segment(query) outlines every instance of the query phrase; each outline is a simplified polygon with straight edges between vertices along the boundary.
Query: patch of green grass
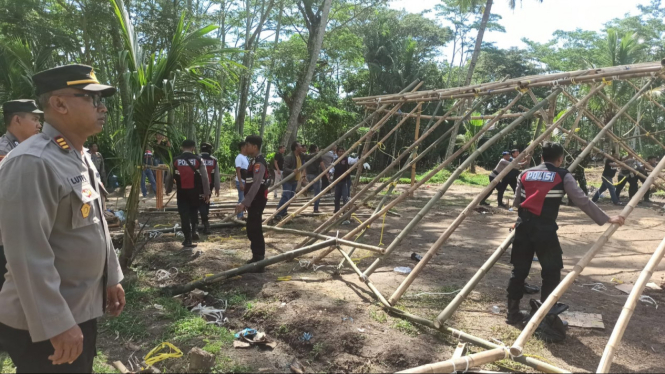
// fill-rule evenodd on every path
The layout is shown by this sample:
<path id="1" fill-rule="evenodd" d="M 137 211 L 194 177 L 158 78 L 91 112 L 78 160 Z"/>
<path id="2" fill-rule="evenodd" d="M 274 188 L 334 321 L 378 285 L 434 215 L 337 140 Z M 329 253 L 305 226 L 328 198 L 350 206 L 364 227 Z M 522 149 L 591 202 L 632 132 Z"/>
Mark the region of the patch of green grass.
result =
<path id="1" fill-rule="evenodd" d="M 409 321 L 401 319 L 396 319 L 393 324 L 392 327 L 399 331 L 409 335 L 416 335 L 419 333 L 418 332 L 415 326 Z"/>
<path id="2" fill-rule="evenodd" d="M 250 366 L 242 364 L 238 364 L 229 357 L 225 356 L 221 357 L 218 357 L 216 365 L 211 372 L 216 373 L 245 373 L 254 372 L 253 368 Z"/>
<path id="3" fill-rule="evenodd" d="M 245 308 L 247 311 L 251 311 L 253 309 L 254 305 L 253 303 L 249 302 L 247 302 Z"/>
<path id="4" fill-rule="evenodd" d="M 224 292 L 226 291 L 219 291 L 217 292 L 213 292 L 213 295 L 218 299 L 227 300 L 228 306 L 235 306 L 244 304 L 250 298 L 246 294 L 236 291 Z"/>
<path id="5" fill-rule="evenodd" d="M 106 319 L 102 321 L 102 329 L 109 330 L 113 333 L 118 332 L 121 337 L 126 339 L 137 338 L 143 338 L 147 336 L 147 327 L 145 317 L 141 315 L 141 311 L 152 306 L 155 302 L 158 291 L 149 287 L 140 287 L 131 285 L 125 290 L 126 304 L 125 309 L 119 317 Z"/>
<path id="6" fill-rule="evenodd" d="M 371 308 L 373 309 L 370 309 L 370 318 L 380 323 L 386 323 L 387 321 L 387 315 L 383 311 L 375 309 Z"/>
<path id="7" fill-rule="evenodd" d="M 93 373 L 119 373 L 119 371 L 112 366 L 108 364 L 108 357 L 101 351 L 97 351 L 97 355 L 94 359 L 93 364 Z"/>
<path id="8" fill-rule="evenodd" d="M 311 355 L 312 359 L 316 359 L 324 352 L 325 348 L 325 344 L 321 342 L 314 344 L 311 352 L 310 353 L 310 357 Z"/>
<path id="9" fill-rule="evenodd" d="M 181 342 L 197 338 L 215 338 L 223 344 L 230 345 L 234 339 L 234 335 L 227 329 L 213 324 L 209 324 L 202 318 L 191 314 L 190 317 L 178 320 L 172 323 L 169 329 L 168 338 L 172 341 Z"/>
<path id="10" fill-rule="evenodd" d="M 16 372 L 16 369 L 12 361 L 9 356 L 5 353 L 0 353 L 0 373 L 8 373 L 12 374 Z"/>
<path id="11" fill-rule="evenodd" d="M 277 328 L 276 333 L 278 336 L 281 335 L 287 335 L 290 331 L 287 325 L 283 324 Z"/>
<path id="12" fill-rule="evenodd" d="M 224 345 L 224 342 L 218 340 L 216 341 L 212 341 L 209 339 L 203 339 L 206 344 L 202 349 L 207 352 L 213 354 L 218 354 Z"/>

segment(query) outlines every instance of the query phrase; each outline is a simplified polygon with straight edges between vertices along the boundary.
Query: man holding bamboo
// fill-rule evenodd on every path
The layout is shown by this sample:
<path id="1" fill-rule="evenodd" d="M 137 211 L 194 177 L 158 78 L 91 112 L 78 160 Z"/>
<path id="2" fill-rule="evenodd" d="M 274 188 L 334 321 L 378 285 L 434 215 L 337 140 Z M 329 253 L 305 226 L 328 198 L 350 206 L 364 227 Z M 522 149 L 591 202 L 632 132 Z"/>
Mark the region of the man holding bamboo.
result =
<path id="1" fill-rule="evenodd" d="M 564 149 L 559 143 L 545 142 L 542 148 L 542 163 L 538 166 L 525 171 L 519 175 L 514 205 L 518 210 L 518 219 L 514 226 L 516 232 L 512 246 L 511 261 L 513 269 L 508 288 L 508 311 L 506 323 L 513 325 L 520 324 L 529 316 L 520 310 L 520 301 L 524 293 L 524 282 L 529 274 L 534 254 L 538 256 L 542 269 L 541 302 L 544 302 L 560 282 L 560 273 L 563 266 L 562 251 L 556 231 L 558 227 L 556 221 L 563 196 L 567 194 L 570 200 L 600 226 L 608 222 L 623 225 L 625 219 L 621 216 L 608 217 L 596 204 L 592 203 L 579 187 L 569 171 L 560 167 L 564 158 Z"/>

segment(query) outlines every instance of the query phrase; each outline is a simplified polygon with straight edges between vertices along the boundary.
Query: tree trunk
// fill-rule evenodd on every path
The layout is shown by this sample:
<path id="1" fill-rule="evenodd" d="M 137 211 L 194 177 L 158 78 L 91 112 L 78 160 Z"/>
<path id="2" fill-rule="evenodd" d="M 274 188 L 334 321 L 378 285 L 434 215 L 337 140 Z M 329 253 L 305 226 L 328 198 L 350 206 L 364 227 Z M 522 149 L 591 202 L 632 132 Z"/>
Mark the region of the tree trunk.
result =
<path id="1" fill-rule="evenodd" d="M 328 18 L 332 3 L 332 0 L 324 0 L 320 17 L 310 20 L 311 26 L 308 43 L 309 60 L 307 65 L 298 81 L 294 95 L 293 104 L 290 109 L 290 113 L 286 131 L 282 139 L 282 144 L 288 145 L 296 139 L 298 128 L 298 120 L 317 64 L 319 55 L 322 45 L 326 27 L 328 22 Z"/>
<path id="2" fill-rule="evenodd" d="M 491 13 L 491 9 L 493 4 L 493 0 L 487 0 L 476 40 L 474 51 L 472 56 L 464 86 L 469 86 L 471 82 L 474 71 L 480 54 L 482 42 L 489 18 Z"/>
<path id="3" fill-rule="evenodd" d="M 260 136 L 263 138 L 265 130 L 265 124 L 270 97 L 271 86 L 272 82 L 271 79 L 268 79 L 265 96 L 263 109 L 260 127 Z M 271 74 L 274 69 L 275 62 L 275 58 L 274 58 L 279 40 L 283 10 L 284 6 L 283 2 L 280 3 L 280 9 L 276 29 L 275 39 L 273 49 L 273 57 L 270 65 L 269 74 Z"/>
<path id="4" fill-rule="evenodd" d="M 128 273 L 134 254 L 137 239 L 135 235 L 135 224 L 139 214 L 139 206 L 140 182 L 142 175 L 142 168 L 135 168 L 132 177 L 131 190 L 126 205 L 126 221 L 123 239 L 123 245 L 119 260 L 121 268 L 124 273 Z"/>

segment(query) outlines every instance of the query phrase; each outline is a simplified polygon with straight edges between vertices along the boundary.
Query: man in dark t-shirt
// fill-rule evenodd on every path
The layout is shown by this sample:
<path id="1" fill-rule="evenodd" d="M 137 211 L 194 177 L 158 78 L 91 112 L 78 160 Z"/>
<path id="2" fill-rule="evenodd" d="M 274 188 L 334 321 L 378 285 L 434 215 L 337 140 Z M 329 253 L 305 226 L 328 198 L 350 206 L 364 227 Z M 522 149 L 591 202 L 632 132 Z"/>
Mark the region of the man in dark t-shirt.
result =
<path id="1" fill-rule="evenodd" d="M 616 194 L 616 190 L 614 185 L 612 181 L 617 172 L 618 165 L 611 160 L 610 158 L 606 158 L 604 170 L 602 174 L 602 184 L 600 188 L 594 195 L 592 199 L 593 203 L 597 202 L 601 194 L 606 190 L 608 190 L 610 194 L 612 200 L 615 205 L 623 205 L 619 200 Z M 615 153 L 612 153 L 612 156 L 616 158 Z"/>
<path id="2" fill-rule="evenodd" d="M 285 146 L 281 145 L 278 150 L 275 154 L 273 162 L 274 174 L 275 174 L 274 181 L 275 184 L 279 183 L 282 179 L 282 172 L 284 164 L 284 158 Z M 274 191 L 274 198 L 278 198 L 277 192 L 277 188 Z"/>
<path id="3" fill-rule="evenodd" d="M 310 182 L 317 178 L 322 172 L 325 168 L 324 164 L 320 156 L 319 158 L 306 167 L 306 175 L 308 182 Z M 319 151 L 318 147 L 312 143 L 309 148 L 309 152 L 306 158 L 307 162 L 316 156 Z M 310 187 L 310 191 L 313 191 L 314 195 L 318 195 L 321 191 L 321 186 L 322 182 L 320 178 L 319 180 Z M 319 208 L 319 200 L 316 200 L 314 204 L 314 213 L 320 213 Z"/>

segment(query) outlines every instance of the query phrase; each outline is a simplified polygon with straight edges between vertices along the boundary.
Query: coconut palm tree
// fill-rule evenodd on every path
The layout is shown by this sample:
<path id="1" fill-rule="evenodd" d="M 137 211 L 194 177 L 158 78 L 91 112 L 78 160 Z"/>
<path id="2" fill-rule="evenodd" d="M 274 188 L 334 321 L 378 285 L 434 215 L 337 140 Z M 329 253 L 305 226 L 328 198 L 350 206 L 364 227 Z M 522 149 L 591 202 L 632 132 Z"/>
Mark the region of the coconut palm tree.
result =
<path id="1" fill-rule="evenodd" d="M 494 0 L 458 0 L 458 4 L 463 12 L 468 12 L 473 11 L 479 7 L 481 7 L 483 14 L 476 39 L 475 45 L 464 86 L 470 85 L 474 70 L 478 60 L 485 31 L 490 17 L 492 5 Z M 516 8 L 517 0 L 508 0 L 509 7 L 513 10 Z M 542 3 L 545 0 L 535 0 Z"/>
<path id="2" fill-rule="evenodd" d="M 120 262 L 124 270 L 128 269 L 132 261 L 137 240 L 135 232 L 135 223 L 138 216 L 138 208 L 140 189 L 136 187 L 140 184 L 142 159 L 149 142 L 156 134 L 171 135 L 178 133 L 178 129 L 174 128 L 165 120 L 168 112 L 183 103 L 194 100 L 190 90 L 181 88 L 197 85 L 210 89 L 219 89 L 218 83 L 214 80 L 222 71 L 231 75 L 230 62 L 222 56 L 230 50 L 220 49 L 219 40 L 206 36 L 218 27 L 211 25 L 193 31 L 185 21 L 185 14 L 180 18 L 168 49 L 151 53 L 145 53 L 139 44 L 128 14 L 122 0 L 110 0 L 114 9 L 126 50 L 120 54 L 124 80 L 130 92 L 130 103 L 124 123 L 125 134 L 118 146 L 124 156 L 124 167 L 131 178 L 132 188 L 126 204 L 126 223 Z"/>

